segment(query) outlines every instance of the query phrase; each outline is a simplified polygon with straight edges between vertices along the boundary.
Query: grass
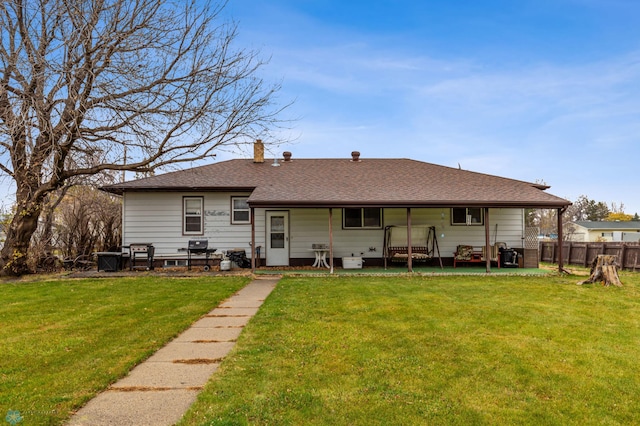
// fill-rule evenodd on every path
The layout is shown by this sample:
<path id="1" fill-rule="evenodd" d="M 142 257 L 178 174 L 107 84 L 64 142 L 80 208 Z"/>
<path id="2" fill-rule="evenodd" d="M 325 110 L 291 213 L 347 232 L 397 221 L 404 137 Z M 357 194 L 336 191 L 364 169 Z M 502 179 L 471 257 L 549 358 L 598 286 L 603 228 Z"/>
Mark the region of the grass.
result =
<path id="1" fill-rule="evenodd" d="M 516 277 L 512 276 L 362 277 L 284 277 L 240 337 L 237 345 L 184 418 L 180 425 L 221 425 L 262 424 L 295 425 L 478 424 L 613 425 L 640 424 L 637 396 L 640 392 L 640 378 L 637 374 L 638 345 L 640 341 L 640 274 L 622 273 L 623 288 L 575 285 L 583 276 Z"/>
<path id="2" fill-rule="evenodd" d="M 19 410 L 25 424 L 60 424 L 76 409 L 120 377 L 230 295 L 246 284 L 248 278 L 173 278 L 145 275 L 141 277 L 42 281 L 38 282 L 0 283 L 0 418 L 4 419 L 9 410 Z"/>

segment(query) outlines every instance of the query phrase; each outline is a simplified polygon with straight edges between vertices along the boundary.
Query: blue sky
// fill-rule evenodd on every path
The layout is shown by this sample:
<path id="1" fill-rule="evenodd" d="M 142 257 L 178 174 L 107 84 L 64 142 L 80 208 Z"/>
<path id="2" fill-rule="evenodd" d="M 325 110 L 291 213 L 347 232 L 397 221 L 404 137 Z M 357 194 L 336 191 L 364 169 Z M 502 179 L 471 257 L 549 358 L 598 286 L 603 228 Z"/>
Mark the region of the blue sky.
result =
<path id="1" fill-rule="evenodd" d="M 348 157 L 352 150 L 360 150 L 362 158 L 409 158 L 527 181 L 543 181 L 551 186 L 550 193 L 573 200 L 583 194 L 597 201 L 624 203 L 626 213 L 640 213 L 638 182 L 640 142 L 640 3 L 634 0 L 404 1 L 269 0 L 265 2 L 231 0 L 225 13 L 239 23 L 239 44 L 262 51 L 263 56 L 272 58 L 263 72 L 267 79 L 282 80 L 281 99 L 296 99 L 287 114 L 298 119 L 284 136 L 294 138 L 295 142 L 273 149 L 275 155 L 289 149 L 294 157 Z"/>
<path id="2" fill-rule="evenodd" d="M 348 157 L 353 150 L 361 151 L 361 158 L 408 158 L 533 182 L 543 181 L 552 186 L 549 192 L 575 201 L 581 194 L 597 201 L 624 203 L 626 213 L 640 213 L 638 166 L 640 157 L 640 3 L 636 0 L 413 0 L 385 1 L 321 0 L 230 0 L 223 14 L 239 24 L 238 46 L 259 49 L 270 62 L 261 72 L 265 80 L 282 81 L 281 102 L 295 100 L 285 116 L 297 119 L 290 130 L 280 135 L 295 142 L 274 148 L 269 156 L 290 150 L 295 158 Z M 229 154 L 220 153 L 218 160 L 229 158 Z"/>

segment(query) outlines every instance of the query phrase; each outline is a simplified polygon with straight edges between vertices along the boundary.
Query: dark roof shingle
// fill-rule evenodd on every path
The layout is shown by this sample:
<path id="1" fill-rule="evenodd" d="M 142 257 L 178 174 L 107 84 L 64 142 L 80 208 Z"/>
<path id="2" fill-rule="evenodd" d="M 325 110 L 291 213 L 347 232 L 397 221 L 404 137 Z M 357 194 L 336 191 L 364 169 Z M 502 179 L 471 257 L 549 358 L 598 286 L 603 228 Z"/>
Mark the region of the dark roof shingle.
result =
<path id="1" fill-rule="evenodd" d="M 569 201 L 545 192 L 546 186 L 407 159 L 365 159 L 355 162 L 348 159 L 296 159 L 280 162 L 278 167 L 274 167 L 272 162 L 256 163 L 249 159 L 231 160 L 109 186 L 102 188 L 107 191 L 120 194 L 126 191 L 210 191 L 253 190 L 248 202 L 255 206 L 346 206 L 351 205 L 408 206 L 467 206 L 540 207 L 555 208 L 570 205 Z"/>

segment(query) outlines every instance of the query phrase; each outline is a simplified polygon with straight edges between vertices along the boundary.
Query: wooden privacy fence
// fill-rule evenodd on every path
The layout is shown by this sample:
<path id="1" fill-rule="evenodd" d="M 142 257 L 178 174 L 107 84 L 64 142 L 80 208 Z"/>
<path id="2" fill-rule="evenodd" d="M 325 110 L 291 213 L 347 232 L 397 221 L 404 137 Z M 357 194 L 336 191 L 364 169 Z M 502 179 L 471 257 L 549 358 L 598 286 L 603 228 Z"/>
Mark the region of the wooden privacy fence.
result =
<path id="1" fill-rule="evenodd" d="M 618 264 L 621 268 L 635 271 L 640 269 L 640 243 L 618 242 L 563 242 L 562 245 L 564 263 L 585 266 L 589 266 L 598 255 L 617 255 Z M 540 242 L 539 253 L 540 261 L 554 263 L 558 263 L 558 241 L 554 242 Z"/>

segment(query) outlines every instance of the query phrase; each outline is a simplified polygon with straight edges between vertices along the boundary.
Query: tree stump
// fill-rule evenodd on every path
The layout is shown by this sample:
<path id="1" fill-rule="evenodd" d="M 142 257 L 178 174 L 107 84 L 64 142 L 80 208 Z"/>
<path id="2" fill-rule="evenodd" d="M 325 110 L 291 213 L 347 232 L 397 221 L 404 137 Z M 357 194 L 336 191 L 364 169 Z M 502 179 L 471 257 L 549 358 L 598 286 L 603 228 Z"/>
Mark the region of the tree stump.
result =
<path id="1" fill-rule="evenodd" d="M 622 287 L 622 284 L 617 273 L 618 265 L 616 261 L 618 256 L 612 255 L 598 255 L 594 261 L 592 262 L 589 279 L 579 282 L 578 285 L 590 283 L 601 282 L 606 286 L 610 286 L 612 284 L 616 286 Z"/>

